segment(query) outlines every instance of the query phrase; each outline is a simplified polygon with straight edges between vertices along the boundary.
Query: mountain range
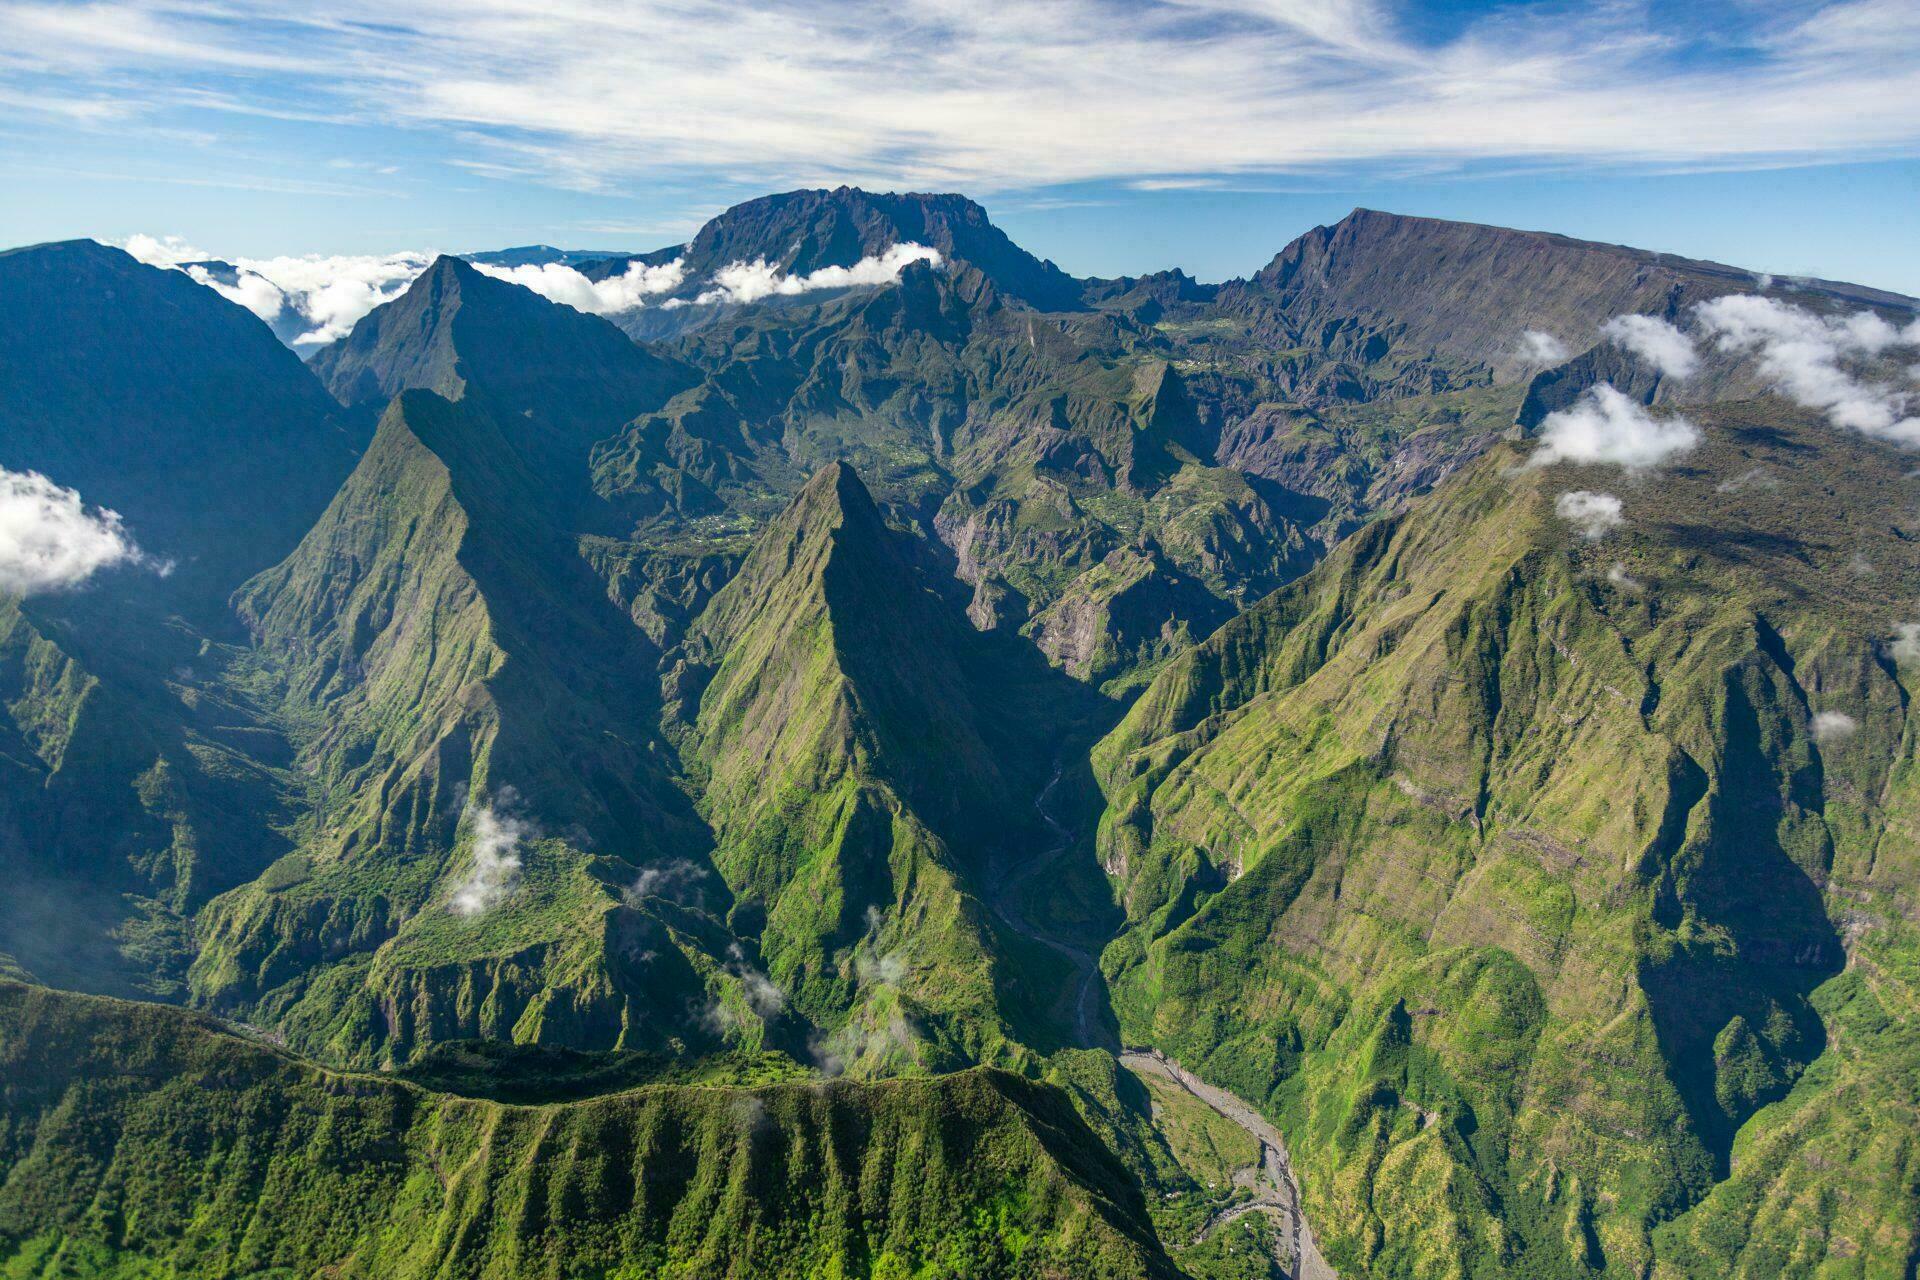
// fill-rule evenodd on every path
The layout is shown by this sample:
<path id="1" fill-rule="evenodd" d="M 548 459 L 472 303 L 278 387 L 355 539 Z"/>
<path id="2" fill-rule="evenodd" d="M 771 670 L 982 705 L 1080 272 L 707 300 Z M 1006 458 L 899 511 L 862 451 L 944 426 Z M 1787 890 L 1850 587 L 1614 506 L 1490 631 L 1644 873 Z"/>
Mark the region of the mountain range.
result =
<path id="1" fill-rule="evenodd" d="M 0 509 L 30 552 L 39 520 L 116 547 L 93 571 L 0 570 L 0 1276 L 1188 1277 L 1910 1276 L 1920 1257 L 1920 734 L 1918 301 L 1860 285 L 1794 279 L 1554 235 L 1361 211 L 1291 242 L 1245 280 L 1078 279 L 1017 246 L 965 197 L 838 190 L 769 195 L 715 217 L 690 243 L 636 256 L 527 248 L 440 259 L 306 362 L 204 279 L 83 240 L 0 253 Z M 514 273 L 549 268 L 647 286 L 614 311 L 555 302 Z"/>

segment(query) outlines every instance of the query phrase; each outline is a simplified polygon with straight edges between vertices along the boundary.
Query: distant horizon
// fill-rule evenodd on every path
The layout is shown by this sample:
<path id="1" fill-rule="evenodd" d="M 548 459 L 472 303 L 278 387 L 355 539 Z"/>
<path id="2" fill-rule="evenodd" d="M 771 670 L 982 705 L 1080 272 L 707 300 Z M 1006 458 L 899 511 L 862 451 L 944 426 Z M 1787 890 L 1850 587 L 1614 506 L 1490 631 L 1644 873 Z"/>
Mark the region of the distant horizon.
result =
<path id="1" fill-rule="evenodd" d="M 753 195 L 806 187 L 965 192 L 1020 244 L 1078 276 L 1134 275 L 1177 267 L 1207 282 L 1248 275 L 1296 235 L 1358 206 L 1571 235 L 1787 276 L 1815 276 L 1920 296 L 1920 9 L 1909 0 L 1633 0 L 1600 6 L 1545 0 L 1043 0 L 982 5 L 632 0 L 603 5 L 345 0 L 322 13 L 253 0 L 7 0 L 10 55 L 0 62 L 0 173 L 21 197 L 0 208 L 0 243 L 177 236 L 222 257 L 484 250 L 533 242 L 639 252 L 684 241 L 710 216 Z"/>
<path id="2" fill-rule="evenodd" d="M 1476 224 L 1551 235 L 1701 261 L 1785 279 L 1816 279 L 1920 298 L 1920 264 L 1905 275 L 1883 258 L 1868 264 L 1858 252 L 1836 256 L 1834 269 L 1810 268 L 1804 256 L 1784 263 L 1747 260 L 1738 247 L 1749 238 L 1725 237 L 1725 252 L 1693 243 L 1684 248 L 1635 237 L 1629 229 L 1614 233 L 1473 215 L 1474 200 L 1457 201 L 1442 212 L 1359 199 L 1336 213 L 1307 218 L 1289 229 L 1275 228 L 1278 237 L 1263 252 L 1247 239 L 1252 255 L 1239 270 L 1208 270 L 1192 261 L 1136 262 L 1113 269 L 1111 251 L 1090 250 L 1073 228 L 1097 209 L 1121 217 L 1119 206 L 1088 203 L 1036 204 L 1014 199 L 1002 215 L 991 199 L 981 199 L 964 190 L 837 184 L 876 194 L 952 195 L 972 200 L 1021 248 L 1078 278 L 1135 277 L 1178 269 L 1205 285 L 1253 276 L 1298 237 L 1362 211 Z M 321 244 L 315 247 L 227 248 L 202 236 L 144 229 L 120 234 L 97 230 L 6 241 L 1 250 L 82 238 L 125 249 L 129 240 L 145 237 L 171 245 L 183 261 L 302 256 L 474 255 L 533 248 L 608 257 L 645 255 L 688 243 L 706 221 L 744 202 L 801 191 L 835 189 L 816 185 L 748 194 L 692 225 L 678 238 L 599 242 L 545 235 L 444 244 L 398 239 L 386 246 L 357 250 Z M 1196 222 L 1204 223 L 1232 216 L 1232 200 L 1206 201 Z M 1325 210 L 1341 204 L 1342 196 L 1289 198 Z M 1920 163 L 1904 179 L 1914 185 L 1914 207 L 1920 207 Z M 1886 274 L 1848 273 L 1846 262 Z M 1260 197 L 1252 193 L 1228 193 L 1254 206 Z M 1606 216 L 1588 218 L 1605 227 Z"/>

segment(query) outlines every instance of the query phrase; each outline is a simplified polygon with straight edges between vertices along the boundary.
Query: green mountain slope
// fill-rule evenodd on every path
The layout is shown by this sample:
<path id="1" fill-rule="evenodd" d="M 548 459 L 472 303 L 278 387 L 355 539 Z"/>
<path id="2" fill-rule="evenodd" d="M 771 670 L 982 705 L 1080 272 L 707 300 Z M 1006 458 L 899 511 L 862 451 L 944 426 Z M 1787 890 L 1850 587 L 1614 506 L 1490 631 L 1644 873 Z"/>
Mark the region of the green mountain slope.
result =
<path id="1" fill-rule="evenodd" d="M 1170 1277 L 1175 1274 L 1146 1227 L 1140 1196 L 1058 1092 L 984 1069 L 930 1081 L 761 1087 L 656 1086 L 570 1104 L 524 1107 L 435 1093 L 389 1079 L 332 1073 L 189 1014 L 0 983 L 0 1092 L 9 1122 L 0 1134 L 0 1273 L 12 1277 L 228 1276 L 507 1277 L 578 1275 L 641 1277 Z"/>
<path id="2" fill-rule="evenodd" d="M 298 1043 L 356 1062 L 409 1056 L 431 1040 L 474 1034 L 597 1046 L 663 1042 L 699 1017 L 702 979 L 679 958 L 687 935 L 723 935 L 710 920 L 660 921 L 623 901 L 640 864 L 700 856 L 700 826 L 669 779 L 670 757 L 657 733 L 656 652 L 609 602 L 570 538 L 542 517 L 539 486 L 493 420 L 474 406 L 412 391 L 395 400 L 360 466 L 295 555 L 248 586 L 239 606 L 257 635 L 251 678 L 295 737 L 305 806 L 298 848 L 259 880 L 220 899 L 206 913 L 193 985 L 200 1000 L 284 1025 Z M 488 806 L 529 829 L 523 890 L 480 919 L 462 920 L 448 910 L 476 857 L 475 810 Z M 625 959 L 651 950 L 669 958 L 656 975 Z M 650 948 L 656 932 L 675 941 Z"/>
<path id="3" fill-rule="evenodd" d="M 1765 403 L 1703 414 L 1708 443 L 1682 467 L 1624 490 L 1627 531 L 1589 544 L 1553 515 L 1556 493 L 1619 483 L 1599 471 L 1519 470 L 1503 448 L 1404 517 L 1363 530 L 1311 575 L 1244 614 L 1161 674 L 1095 756 L 1108 801 L 1098 852 L 1121 893 L 1130 923 L 1104 960 L 1123 1028 L 1264 1105 L 1286 1130 L 1328 1258 L 1367 1275 L 1806 1274 L 1823 1258 L 1894 1268 L 1912 1249 L 1911 1127 L 1915 1114 L 1911 919 L 1920 868 L 1902 837 L 1914 802 L 1908 682 L 1889 647 L 1899 601 L 1920 586 L 1901 489 L 1907 458 Z M 1730 493 L 1723 483 L 1757 465 L 1780 477 L 1777 487 Z M 1836 1149 L 1859 1157 L 1844 1175 L 1827 1163 Z"/>
<path id="4" fill-rule="evenodd" d="M 1080 690 L 1010 643 L 972 631 L 954 604 L 933 594 L 908 556 L 909 539 L 889 529 L 850 466 L 824 468 L 758 538 L 753 552 L 692 629 L 686 681 L 700 690 L 685 748 L 715 840 L 714 860 L 736 897 L 735 921 L 758 938 L 770 975 L 827 1037 L 827 1055 L 858 1071 L 950 1066 L 1004 1055 L 1003 961 L 978 889 L 984 876 L 1038 838 L 1019 780 L 1041 775 L 1052 752 L 1091 710 Z"/>
<path id="5" fill-rule="evenodd" d="M 365 316 L 346 338 L 316 354 L 310 367 L 344 405 L 380 407 L 405 390 L 430 390 L 452 400 L 474 398 L 500 422 L 513 424 L 512 443 L 526 464 L 558 490 L 554 498 L 580 499 L 591 445 L 637 415 L 657 408 L 695 379 L 690 371 L 632 342 L 606 320 L 548 300 L 520 286 L 489 277 L 459 259 L 442 256 L 398 298 Z"/>

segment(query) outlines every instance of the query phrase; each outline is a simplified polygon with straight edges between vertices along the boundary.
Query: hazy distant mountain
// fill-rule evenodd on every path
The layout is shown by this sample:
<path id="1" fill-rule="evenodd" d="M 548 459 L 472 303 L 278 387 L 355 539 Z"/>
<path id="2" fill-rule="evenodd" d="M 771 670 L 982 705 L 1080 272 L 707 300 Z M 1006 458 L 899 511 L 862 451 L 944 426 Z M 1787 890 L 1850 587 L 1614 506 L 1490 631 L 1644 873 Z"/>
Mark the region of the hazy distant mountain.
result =
<path id="1" fill-rule="evenodd" d="M 568 250 L 546 245 L 533 245 L 458 255 L 464 260 L 476 264 L 508 268 L 526 266 L 560 265 L 577 267 L 589 263 L 625 256 L 613 250 Z"/>

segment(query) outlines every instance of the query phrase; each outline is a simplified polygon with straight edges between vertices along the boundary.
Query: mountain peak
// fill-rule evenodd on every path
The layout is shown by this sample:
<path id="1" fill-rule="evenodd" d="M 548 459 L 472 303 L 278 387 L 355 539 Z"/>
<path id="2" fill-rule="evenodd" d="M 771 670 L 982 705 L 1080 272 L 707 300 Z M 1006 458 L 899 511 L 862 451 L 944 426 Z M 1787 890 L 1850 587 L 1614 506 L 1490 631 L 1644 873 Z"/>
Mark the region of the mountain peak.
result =
<path id="1" fill-rule="evenodd" d="M 844 460 L 836 460 L 819 469 L 801 490 L 795 505 L 819 507 L 827 506 L 842 513 L 878 513 L 870 493 L 853 466 Z"/>
<path id="2" fill-rule="evenodd" d="M 690 282 L 703 283 L 716 272 L 735 263 L 764 261 L 784 275 L 804 275 L 830 267 L 847 268 L 906 243 L 937 249 L 971 296 L 989 287 L 993 293 L 1044 309 L 1071 309 L 1079 306 L 1079 283 L 1052 264 L 1023 251 L 992 223 L 984 207 L 957 193 L 877 193 L 843 185 L 836 188 L 802 189 L 759 197 L 734 206 L 710 220 L 680 252 Z M 630 261 L 659 262 L 663 253 L 596 264 L 600 272 L 621 269 Z"/>

